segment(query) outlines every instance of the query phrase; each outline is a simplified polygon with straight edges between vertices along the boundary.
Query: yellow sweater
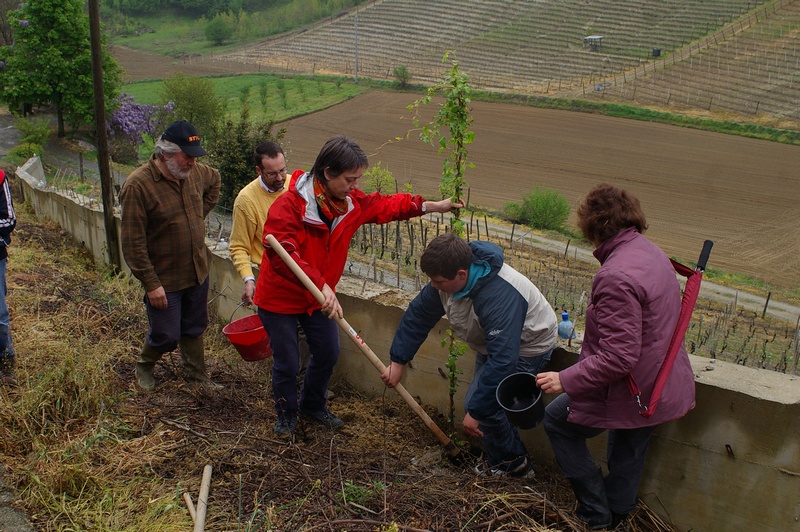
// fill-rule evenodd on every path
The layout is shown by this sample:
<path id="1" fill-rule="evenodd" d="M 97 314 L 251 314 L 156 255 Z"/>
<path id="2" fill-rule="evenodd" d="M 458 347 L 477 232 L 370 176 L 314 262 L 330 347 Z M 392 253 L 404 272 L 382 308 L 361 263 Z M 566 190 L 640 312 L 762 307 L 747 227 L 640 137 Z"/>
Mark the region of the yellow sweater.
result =
<path id="1" fill-rule="evenodd" d="M 260 265 L 263 252 L 262 234 L 269 208 L 280 195 L 287 189 L 288 179 L 283 189 L 277 192 L 268 192 L 262 184 L 259 177 L 241 189 L 234 202 L 232 217 L 233 221 L 229 249 L 232 262 L 243 279 L 254 276 L 252 264 Z"/>

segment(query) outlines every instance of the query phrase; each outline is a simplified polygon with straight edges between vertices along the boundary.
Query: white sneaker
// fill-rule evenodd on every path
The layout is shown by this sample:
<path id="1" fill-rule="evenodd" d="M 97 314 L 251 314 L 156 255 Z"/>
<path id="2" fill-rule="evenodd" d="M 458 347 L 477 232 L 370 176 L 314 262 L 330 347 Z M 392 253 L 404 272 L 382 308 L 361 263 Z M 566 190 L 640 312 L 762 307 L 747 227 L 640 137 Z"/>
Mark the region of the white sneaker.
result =
<path id="1" fill-rule="evenodd" d="M 535 473 L 530 465 L 527 457 L 522 457 L 523 459 L 521 463 L 512 469 L 505 469 L 499 465 L 497 466 L 491 467 L 484 461 L 475 466 L 474 470 L 479 476 L 492 477 L 510 476 L 516 478 L 531 479 L 535 477 Z"/>

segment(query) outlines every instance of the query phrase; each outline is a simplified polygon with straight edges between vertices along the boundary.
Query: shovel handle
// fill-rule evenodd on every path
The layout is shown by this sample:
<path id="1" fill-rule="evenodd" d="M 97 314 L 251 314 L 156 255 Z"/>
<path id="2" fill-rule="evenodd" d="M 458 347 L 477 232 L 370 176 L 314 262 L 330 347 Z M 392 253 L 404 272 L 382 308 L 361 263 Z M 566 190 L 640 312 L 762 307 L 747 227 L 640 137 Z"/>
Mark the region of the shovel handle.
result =
<path id="1" fill-rule="evenodd" d="M 444 447 L 449 456 L 456 456 L 460 451 L 451 440 L 436 424 L 402 385 L 398 383 L 394 389 L 423 421 L 430 431 L 434 434 Z M 316 287 L 308 276 L 273 235 L 269 234 L 264 238 L 321 305 L 325 299 L 323 293 Z M 382 362 L 344 318 L 337 315 L 333 317 L 339 326 L 381 374 L 386 368 Z"/>

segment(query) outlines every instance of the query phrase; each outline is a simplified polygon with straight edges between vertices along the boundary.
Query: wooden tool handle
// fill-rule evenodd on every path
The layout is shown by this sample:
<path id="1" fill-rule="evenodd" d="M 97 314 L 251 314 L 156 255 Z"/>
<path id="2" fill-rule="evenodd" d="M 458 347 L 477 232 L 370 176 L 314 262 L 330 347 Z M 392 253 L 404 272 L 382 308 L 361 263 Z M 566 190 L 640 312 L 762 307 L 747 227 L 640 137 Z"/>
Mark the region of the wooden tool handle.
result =
<path id="1" fill-rule="evenodd" d="M 460 451 L 449 438 L 435 423 L 402 385 L 398 383 L 394 389 L 423 421 L 428 428 L 442 444 L 446 452 L 451 456 L 457 455 Z M 323 293 L 316 287 L 308 276 L 271 233 L 264 238 L 321 305 L 325 299 Z M 343 317 L 335 316 L 334 318 L 340 327 L 380 373 L 387 368 L 358 334 Z"/>

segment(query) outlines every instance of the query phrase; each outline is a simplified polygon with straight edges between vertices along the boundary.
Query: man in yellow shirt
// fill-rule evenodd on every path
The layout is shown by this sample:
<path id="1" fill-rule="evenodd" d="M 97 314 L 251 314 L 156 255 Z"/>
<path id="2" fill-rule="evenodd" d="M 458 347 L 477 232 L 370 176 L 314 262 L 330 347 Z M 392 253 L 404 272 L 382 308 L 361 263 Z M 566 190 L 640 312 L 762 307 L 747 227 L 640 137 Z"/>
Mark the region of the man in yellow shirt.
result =
<path id="1" fill-rule="evenodd" d="M 255 287 L 255 278 L 252 264 L 260 264 L 264 248 L 262 235 L 269 208 L 274 202 L 287 188 L 287 168 L 283 150 L 276 142 L 266 141 L 255 147 L 253 155 L 256 170 L 258 177 L 241 189 L 234 202 L 232 218 L 233 222 L 229 249 L 232 262 L 243 279 L 244 285 L 241 301 L 251 305 Z"/>
<path id="2" fill-rule="evenodd" d="M 264 249 L 263 240 L 263 230 L 269 209 L 276 199 L 287 190 L 287 168 L 284 152 L 280 145 L 271 141 L 264 141 L 254 148 L 253 157 L 257 178 L 240 190 L 234 202 L 232 217 L 233 221 L 229 250 L 232 262 L 243 280 L 244 285 L 241 299 L 245 304 L 252 305 L 255 288 L 254 264 L 260 265 Z M 298 378 L 301 383 L 310 357 L 310 353 L 304 334 L 298 329 L 300 349 L 300 371 Z"/>

